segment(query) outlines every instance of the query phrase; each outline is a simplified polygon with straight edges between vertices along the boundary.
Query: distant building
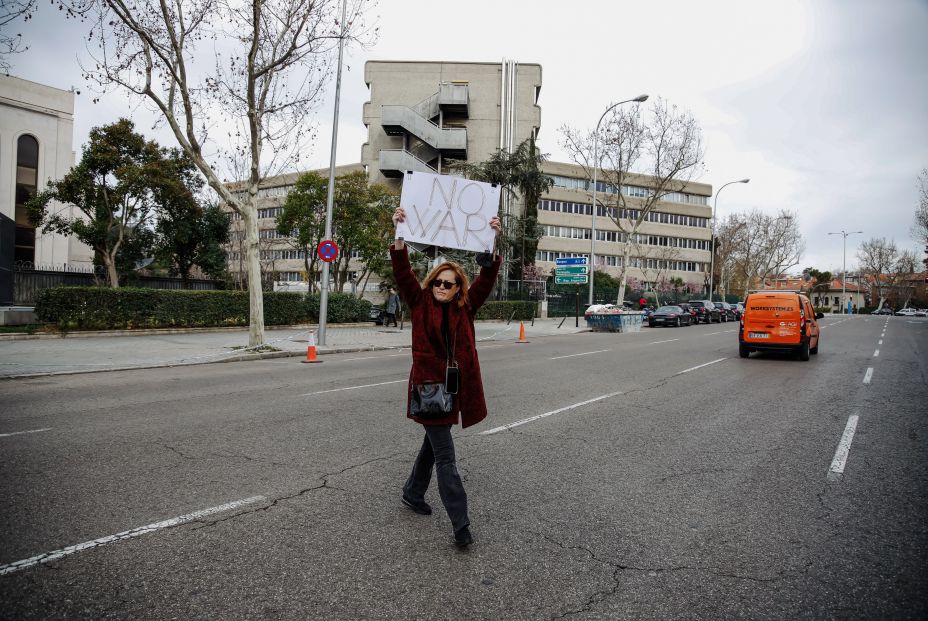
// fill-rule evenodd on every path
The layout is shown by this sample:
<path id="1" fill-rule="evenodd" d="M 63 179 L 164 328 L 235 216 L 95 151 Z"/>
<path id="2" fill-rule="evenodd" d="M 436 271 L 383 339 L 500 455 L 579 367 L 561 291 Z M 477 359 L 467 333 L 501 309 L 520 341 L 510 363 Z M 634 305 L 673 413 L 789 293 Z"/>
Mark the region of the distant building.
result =
<path id="1" fill-rule="evenodd" d="M 28 221 L 25 203 L 37 192 L 44 190 L 49 179 L 61 179 L 74 165 L 74 154 L 72 145 L 73 125 L 74 93 L 10 76 L 0 75 L 0 214 L 15 223 L 15 247 L 12 260 L 21 265 L 46 267 L 77 266 L 92 265 L 93 251 L 72 236 L 68 237 L 56 234 L 44 234 L 34 228 Z M 58 210 L 66 210 L 71 218 L 80 213 L 75 207 L 56 204 L 52 208 Z M 0 257 L 9 257 L 7 251 L 0 249 Z"/>

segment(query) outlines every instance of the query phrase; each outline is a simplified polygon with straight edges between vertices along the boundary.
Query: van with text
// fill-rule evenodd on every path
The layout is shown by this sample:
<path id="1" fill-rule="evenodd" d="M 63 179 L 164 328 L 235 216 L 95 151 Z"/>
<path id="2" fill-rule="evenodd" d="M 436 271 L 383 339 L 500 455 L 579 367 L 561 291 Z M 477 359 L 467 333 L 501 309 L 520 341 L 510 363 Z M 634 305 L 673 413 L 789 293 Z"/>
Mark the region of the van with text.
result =
<path id="1" fill-rule="evenodd" d="M 739 354 L 741 358 L 746 358 L 754 351 L 792 352 L 797 354 L 800 360 L 806 361 L 819 351 L 820 329 L 818 322 L 824 315 L 820 313 L 816 314 L 807 296 L 797 291 L 769 291 L 764 290 L 750 292 L 745 302 L 739 330 Z"/>

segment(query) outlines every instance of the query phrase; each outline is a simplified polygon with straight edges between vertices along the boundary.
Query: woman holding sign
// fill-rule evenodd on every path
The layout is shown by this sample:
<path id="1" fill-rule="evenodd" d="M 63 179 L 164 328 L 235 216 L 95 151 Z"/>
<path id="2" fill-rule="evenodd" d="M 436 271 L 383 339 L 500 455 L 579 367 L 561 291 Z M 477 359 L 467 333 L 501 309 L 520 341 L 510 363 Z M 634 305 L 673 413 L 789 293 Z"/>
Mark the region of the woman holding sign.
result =
<path id="1" fill-rule="evenodd" d="M 473 542 L 467 508 L 467 497 L 457 470 L 451 426 L 460 422 L 464 429 L 483 420 L 487 414 L 475 342 L 474 319 L 477 311 L 490 294 L 501 264 L 501 256 L 481 257 L 483 268 L 472 284 L 459 264 L 447 261 L 433 268 L 421 283 L 416 280 L 403 239 L 398 238 L 391 248 L 392 267 L 400 294 L 411 310 L 413 365 L 410 373 L 406 413 L 408 417 L 424 426 L 425 436 L 411 473 L 403 488 L 402 503 L 417 513 L 425 515 L 431 514 L 431 507 L 423 500 L 435 466 L 440 497 L 452 523 L 455 544 L 465 548 Z M 494 216 L 488 223 L 496 236 L 501 232 L 500 219 Z M 407 217 L 403 208 L 398 208 L 393 215 L 394 226 Z"/>

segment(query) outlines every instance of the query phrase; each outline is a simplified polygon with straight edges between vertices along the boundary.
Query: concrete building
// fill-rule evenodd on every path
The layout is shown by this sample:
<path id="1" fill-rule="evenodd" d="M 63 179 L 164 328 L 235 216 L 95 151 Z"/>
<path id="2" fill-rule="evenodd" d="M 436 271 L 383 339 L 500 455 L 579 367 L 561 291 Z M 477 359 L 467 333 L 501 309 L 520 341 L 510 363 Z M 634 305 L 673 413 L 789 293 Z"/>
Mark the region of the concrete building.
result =
<path id="1" fill-rule="evenodd" d="M 633 243 L 627 273 L 629 277 L 652 286 L 678 277 L 693 290 L 702 289 L 709 268 L 712 212 L 707 200 L 712 194 L 712 187 L 706 184 L 692 182 L 678 185 L 677 191 L 667 194 L 643 223 L 634 239 L 630 240 L 618 227 L 613 217 L 615 212 L 600 205 L 596 219 L 595 268 L 618 277 L 625 243 Z M 592 220 L 592 182 L 582 168 L 573 164 L 547 162 L 541 168 L 554 179 L 554 186 L 542 198 L 538 207 L 539 224 L 544 227 L 544 237 L 540 240 L 535 263 L 547 272 L 554 267 L 557 258 L 580 256 L 589 257 L 591 252 Z M 632 218 L 639 216 L 634 211 L 653 186 L 651 177 L 630 175 L 629 183 L 622 188 Z M 598 181 L 597 199 L 606 198 L 600 193 L 614 191 Z M 627 218 L 619 218 L 627 229 L 631 223 Z"/>
<path id="2" fill-rule="evenodd" d="M 9 76 L 0 76 L 0 214 L 15 222 L 15 248 L 12 259 L 19 263 L 44 267 L 79 266 L 91 266 L 93 255 L 91 249 L 74 238 L 53 234 L 44 234 L 34 229 L 28 221 L 25 206 L 28 198 L 44 189 L 49 179 L 61 179 L 74 164 L 73 129 L 74 93 Z M 66 209 L 73 218 L 78 213 L 75 207 L 57 204 L 56 209 Z"/>

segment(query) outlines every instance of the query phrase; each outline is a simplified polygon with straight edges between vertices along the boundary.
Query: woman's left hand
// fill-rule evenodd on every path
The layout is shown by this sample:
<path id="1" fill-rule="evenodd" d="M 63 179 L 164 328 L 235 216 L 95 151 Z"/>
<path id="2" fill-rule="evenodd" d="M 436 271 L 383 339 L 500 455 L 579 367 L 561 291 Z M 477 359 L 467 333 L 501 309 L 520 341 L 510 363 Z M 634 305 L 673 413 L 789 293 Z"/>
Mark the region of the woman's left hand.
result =
<path id="1" fill-rule="evenodd" d="M 489 224 L 490 228 L 494 230 L 497 237 L 501 234 L 502 230 L 500 218 L 498 216 L 494 216 L 494 217 L 490 219 Z"/>

